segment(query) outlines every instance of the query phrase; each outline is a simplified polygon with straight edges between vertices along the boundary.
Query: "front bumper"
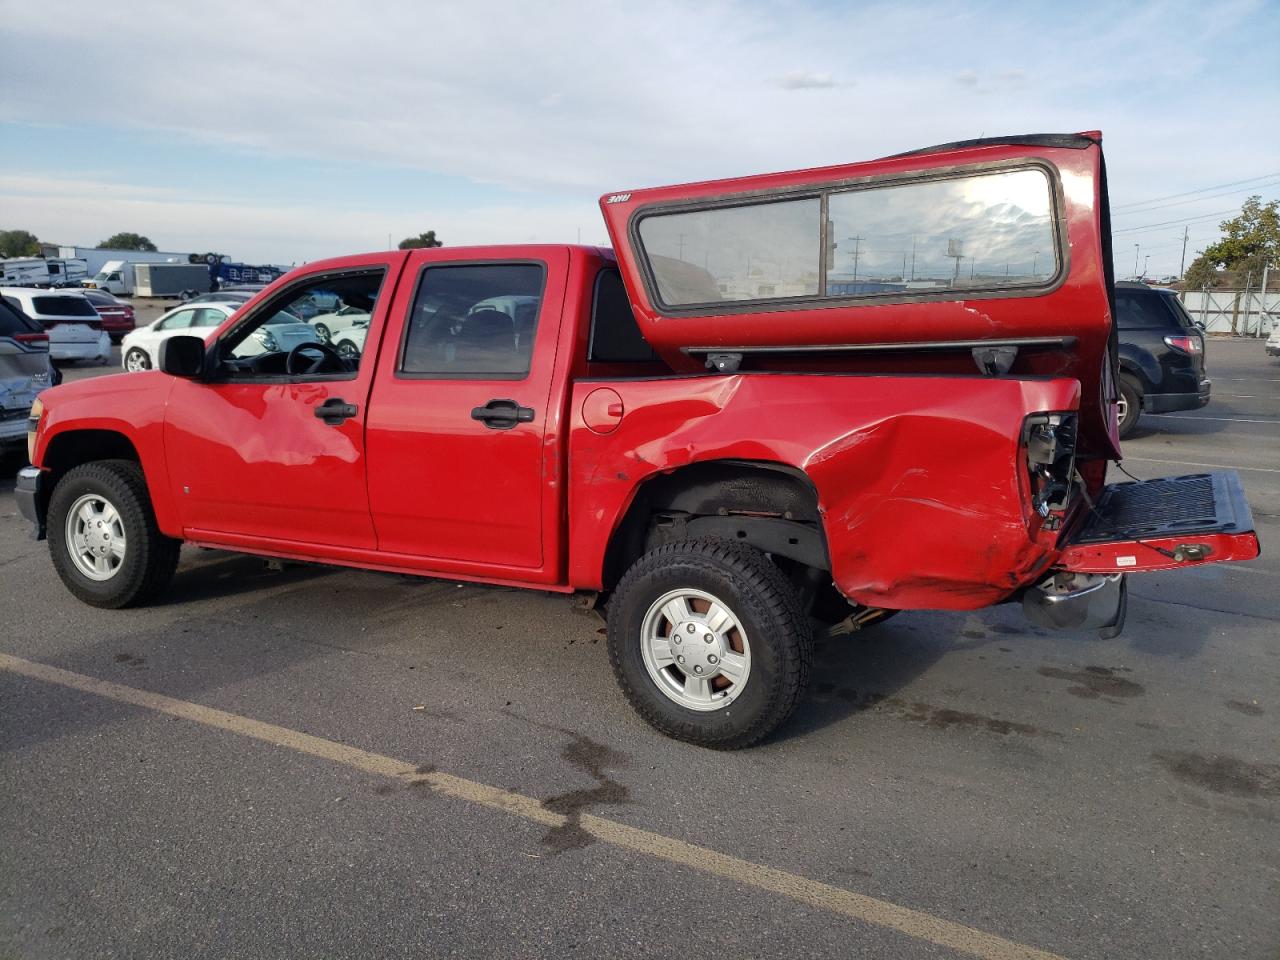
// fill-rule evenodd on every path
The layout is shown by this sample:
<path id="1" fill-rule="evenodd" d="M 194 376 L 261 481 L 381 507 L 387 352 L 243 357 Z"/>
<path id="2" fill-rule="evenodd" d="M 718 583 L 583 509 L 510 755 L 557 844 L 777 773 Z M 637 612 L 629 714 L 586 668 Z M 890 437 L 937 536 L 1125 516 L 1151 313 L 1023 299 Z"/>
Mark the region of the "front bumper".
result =
<path id="1" fill-rule="evenodd" d="M 34 525 L 33 537 L 39 541 L 45 538 L 46 530 L 43 490 L 43 472 L 34 466 L 28 466 L 19 470 L 16 478 L 14 495 L 20 514 Z"/>
<path id="2" fill-rule="evenodd" d="M 1203 408 L 1211 401 L 1211 381 L 1207 379 L 1200 382 L 1197 393 L 1146 393 L 1143 398 L 1143 412 L 1156 414 Z"/>

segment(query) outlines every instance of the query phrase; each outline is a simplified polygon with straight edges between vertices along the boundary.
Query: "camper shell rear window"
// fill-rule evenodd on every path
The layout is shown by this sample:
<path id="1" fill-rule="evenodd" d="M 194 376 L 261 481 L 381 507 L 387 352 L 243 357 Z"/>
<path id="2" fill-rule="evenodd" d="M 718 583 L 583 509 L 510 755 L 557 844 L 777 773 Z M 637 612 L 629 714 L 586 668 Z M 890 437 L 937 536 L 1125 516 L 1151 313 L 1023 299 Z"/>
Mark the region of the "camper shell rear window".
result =
<path id="1" fill-rule="evenodd" d="M 863 182 L 822 185 L 767 194 L 640 209 L 631 222 L 631 236 L 653 304 L 666 313 L 722 312 L 727 305 L 777 309 L 788 302 L 807 307 L 815 302 L 1024 295 L 1028 289 L 1047 291 L 1065 274 L 1060 192 L 1055 169 L 1046 163 L 1019 161 L 1017 165 L 997 164 L 877 178 Z"/>

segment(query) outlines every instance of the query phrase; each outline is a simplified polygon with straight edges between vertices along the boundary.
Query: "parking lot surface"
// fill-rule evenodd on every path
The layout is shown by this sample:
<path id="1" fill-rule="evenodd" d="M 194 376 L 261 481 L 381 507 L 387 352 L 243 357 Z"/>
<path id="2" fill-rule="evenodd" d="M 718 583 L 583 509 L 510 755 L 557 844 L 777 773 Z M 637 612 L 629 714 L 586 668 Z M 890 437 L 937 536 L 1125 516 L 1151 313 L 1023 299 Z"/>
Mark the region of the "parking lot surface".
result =
<path id="1" fill-rule="evenodd" d="M 724 755 L 663 739 L 634 716 L 613 684 L 598 620 L 555 596 L 312 566 L 273 570 L 249 557 L 187 549 L 170 593 L 155 607 L 97 612 L 69 596 L 14 506 L 11 462 L 0 477 L 0 957 L 481 957 L 867 957 L 1272 958 L 1280 956 L 1280 361 L 1267 361 L 1260 341 L 1209 341 L 1214 400 L 1202 410 L 1145 419 L 1126 448 L 1125 467 L 1141 479 L 1225 467 L 1241 471 L 1264 549 L 1259 561 L 1132 577 L 1128 627 L 1119 639 L 1038 630 L 1013 605 L 967 614 L 913 613 L 819 649 L 812 693 L 789 725 L 759 748 Z M 71 368 L 72 378 L 111 371 Z"/>

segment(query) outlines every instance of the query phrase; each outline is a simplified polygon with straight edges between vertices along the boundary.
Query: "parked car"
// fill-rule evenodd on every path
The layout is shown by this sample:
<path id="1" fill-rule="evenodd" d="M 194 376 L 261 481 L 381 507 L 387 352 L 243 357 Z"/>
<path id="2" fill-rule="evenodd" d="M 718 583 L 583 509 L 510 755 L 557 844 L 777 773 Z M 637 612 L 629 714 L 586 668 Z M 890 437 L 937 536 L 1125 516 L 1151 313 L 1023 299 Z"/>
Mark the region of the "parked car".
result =
<path id="1" fill-rule="evenodd" d="M 1280 322 L 1274 326 L 1266 343 L 1265 347 L 1267 355 L 1273 357 L 1280 357 Z"/>
<path id="2" fill-rule="evenodd" d="M 1015 600 L 1038 626 L 1118 634 L 1125 618 L 1128 575 L 1256 558 L 1260 548 L 1240 478 L 1229 470 L 1107 485 L 1107 465 L 1122 456 L 1112 388 L 1116 368 L 1106 184 L 1098 132 L 970 141 L 869 162 L 614 193 L 599 201 L 615 249 L 558 244 L 386 251 L 313 262 L 288 274 L 210 333 L 168 339 L 155 374 L 82 380 L 49 390 L 32 408 L 32 465 L 18 473 L 13 498 L 49 546 L 52 568 L 75 597 L 102 609 L 152 600 L 171 582 L 182 542 L 267 556 L 580 595 L 583 606 L 607 599 L 609 657 L 620 688 L 642 718 L 665 734 L 721 750 L 755 744 L 785 721 L 829 660 L 813 658 L 814 620 L 833 639 L 900 610 L 975 610 Z M 353 361 L 327 345 L 281 336 L 280 311 L 323 290 L 371 311 L 365 351 Z M 847 289 L 838 272 L 853 260 L 841 237 L 867 238 L 860 265 L 893 275 L 898 254 L 868 261 L 877 243 L 920 237 L 917 272 L 936 281 L 927 289 Z M 1009 266 L 975 276 L 956 267 L 960 236 L 967 254 Z M 517 306 L 531 306 L 530 335 L 517 338 Z M 358 627 L 337 609 L 335 633 Z M 543 696 L 573 696 L 555 685 L 541 686 Z"/>
<path id="3" fill-rule="evenodd" d="M 136 372 L 152 369 L 158 365 L 161 344 L 176 334 L 190 334 L 194 331 L 210 331 L 224 322 L 243 305 L 237 301 L 221 302 L 187 303 L 168 311 L 154 322 L 127 335 L 122 344 L 121 365 L 126 372 Z M 276 312 L 271 322 L 264 324 L 244 346 L 241 355 L 246 356 L 276 350 L 288 350 L 300 343 L 316 342 L 316 335 L 312 328 L 287 312 Z"/>
<path id="4" fill-rule="evenodd" d="M 177 333 L 188 334 L 195 330 L 210 330 L 218 326 L 241 305 L 235 302 L 218 303 L 202 303 L 194 306 L 188 303 L 167 312 L 150 324 L 135 330 L 125 336 L 121 345 L 121 365 L 126 372 L 135 372 L 152 369 L 157 365 L 160 344 Z"/>
<path id="5" fill-rule="evenodd" d="M 237 301 L 244 304 L 264 288 L 260 286 L 251 287 L 237 286 L 235 287 L 220 287 L 218 291 L 203 293 L 193 294 L 183 299 L 184 304 L 194 304 L 214 302 L 226 302 Z"/>
<path id="6" fill-rule="evenodd" d="M 349 328 L 369 323 L 369 312 L 354 306 L 343 306 L 335 312 L 320 314 L 311 319 L 310 323 L 319 337 L 324 342 L 331 342 Z"/>
<path id="7" fill-rule="evenodd" d="M 1133 281 L 1116 283 L 1116 318 L 1119 340 L 1119 399 L 1117 412 L 1121 439 L 1131 435 L 1143 413 L 1156 414 L 1204 407 L 1210 402 L 1211 386 L 1205 367 L 1205 336 L 1173 291 Z"/>
<path id="8" fill-rule="evenodd" d="M 57 382 L 49 355 L 48 336 L 36 322 L 27 317 L 5 300 L 0 300 L 0 456 L 24 446 L 27 436 L 26 422 L 31 407 L 39 393 Z"/>
<path id="9" fill-rule="evenodd" d="M 92 305 L 102 319 L 103 325 L 113 343 L 119 344 L 125 335 L 136 328 L 135 308 L 128 302 L 120 299 L 105 290 L 85 289 L 81 292 Z"/>
<path id="10" fill-rule="evenodd" d="M 40 324 L 49 337 L 49 351 L 52 360 L 66 362 L 83 360 L 105 363 L 111 360 L 111 340 L 98 313 L 81 291 L 62 290 L 58 291 L 8 287 L 0 288 L 0 295 L 14 307 Z"/>
<path id="11" fill-rule="evenodd" d="M 341 357 L 350 360 L 358 359 L 364 351 L 368 329 L 368 314 L 364 319 L 340 332 L 333 344 L 334 348 Z"/>

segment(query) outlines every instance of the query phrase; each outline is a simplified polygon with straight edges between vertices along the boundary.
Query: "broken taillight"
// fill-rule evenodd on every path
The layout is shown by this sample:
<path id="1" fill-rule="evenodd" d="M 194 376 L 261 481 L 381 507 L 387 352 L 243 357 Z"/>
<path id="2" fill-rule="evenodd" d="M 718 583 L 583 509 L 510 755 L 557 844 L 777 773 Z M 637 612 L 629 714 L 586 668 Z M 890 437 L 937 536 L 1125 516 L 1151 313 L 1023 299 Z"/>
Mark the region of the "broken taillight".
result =
<path id="1" fill-rule="evenodd" d="M 1065 510 L 1070 499 L 1074 471 L 1077 428 L 1077 418 L 1075 413 L 1055 413 L 1029 416 L 1024 424 L 1023 441 L 1031 483 L 1032 507 L 1043 518 L 1047 518 L 1053 513 Z"/>

